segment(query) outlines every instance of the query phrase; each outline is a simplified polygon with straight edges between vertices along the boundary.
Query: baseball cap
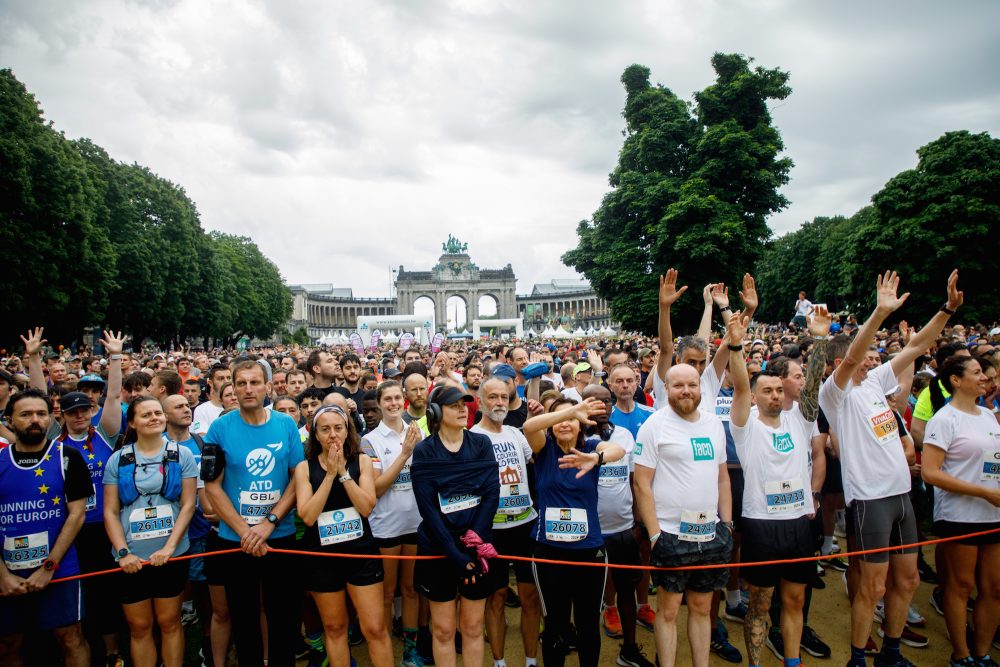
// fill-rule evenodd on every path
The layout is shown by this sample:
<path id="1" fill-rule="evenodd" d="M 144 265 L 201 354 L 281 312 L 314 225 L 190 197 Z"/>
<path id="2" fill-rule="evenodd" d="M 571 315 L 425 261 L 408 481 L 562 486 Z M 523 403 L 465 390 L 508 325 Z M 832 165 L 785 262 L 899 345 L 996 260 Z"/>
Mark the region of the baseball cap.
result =
<path id="1" fill-rule="evenodd" d="M 592 372 L 592 366 L 587 362 L 581 362 L 576 365 L 574 369 L 573 374 L 574 378 L 581 373 L 588 372 Z"/>
<path id="2" fill-rule="evenodd" d="M 995 327 L 989 331 L 989 335 L 991 336 L 995 336 L 1000 335 L 1000 327 Z"/>
<path id="3" fill-rule="evenodd" d="M 474 398 L 470 395 L 455 387 L 448 387 L 434 392 L 433 402 L 442 406 L 449 405 L 461 401 L 468 403 L 473 402 Z"/>
<path id="4" fill-rule="evenodd" d="M 105 380 L 99 375 L 91 373 L 92 374 L 87 374 L 80 378 L 78 382 L 78 386 L 82 385 L 91 384 L 89 385 L 98 384 L 102 386 L 105 384 Z"/>
<path id="5" fill-rule="evenodd" d="M 652 349 L 648 348 L 641 348 L 638 353 L 638 359 L 642 359 L 651 354 L 652 353 Z"/>
<path id="6" fill-rule="evenodd" d="M 65 393 L 60 399 L 60 407 L 63 412 L 66 412 L 82 408 L 91 408 L 92 404 L 90 398 L 84 393 L 77 391 Z"/>
<path id="7" fill-rule="evenodd" d="M 510 364 L 499 364 L 492 368 L 492 376 L 512 379 L 516 378 L 516 371 Z"/>
<path id="8" fill-rule="evenodd" d="M 384 370 L 383 375 L 384 379 L 393 379 L 403 374 L 396 368 L 391 368 Z"/>

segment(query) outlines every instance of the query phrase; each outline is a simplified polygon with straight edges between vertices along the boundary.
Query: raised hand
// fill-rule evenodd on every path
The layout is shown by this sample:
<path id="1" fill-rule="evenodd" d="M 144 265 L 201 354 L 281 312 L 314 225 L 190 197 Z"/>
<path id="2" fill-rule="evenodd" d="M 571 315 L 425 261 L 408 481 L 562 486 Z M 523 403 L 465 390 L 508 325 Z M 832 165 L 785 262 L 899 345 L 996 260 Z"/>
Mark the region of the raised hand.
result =
<path id="1" fill-rule="evenodd" d="M 716 306 L 721 310 L 729 309 L 730 306 L 728 290 L 724 283 L 713 284 L 712 291 L 712 298 Z"/>
<path id="2" fill-rule="evenodd" d="M 948 279 L 948 296 L 947 307 L 951 310 L 955 310 L 964 303 L 964 292 L 957 290 L 958 270 L 953 270 Z"/>
<path id="3" fill-rule="evenodd" d="M 814 306 L 807 318 L 808 324 L 808 329 L 811 336 L 827 336 L 830 330 L 832 319 L 826 306 L 822 305 Z"/>
<path id="4" fill-rule="evenodd" d="M 559 458 L 559 469 L 577 468 L 579 471 L 575 477 L 579 479 L 596 466 L 599 460 L 599 456 L 598 452 L 584 453 L 575 448 L 570 449 L 570 453 Z"/>
<path id="5" fill-rule="evenodd" d="M 122 353 L 127 336 L 120 331 L 116 334 L 112 331 L 105 330 L 103 333 L 104 337 L 100 341 L 110 355 L 116 355 Z"/>
<path id="6" fill-rule="evenodd" d="M 913 334 L 913 331 L 905 320 L 901 320 L 898 325 L 898 330 L 900 334 L 901 343 L 904 346 L 908 344 Z"/>
<path id="7" fill-rule="evenodd" d="M 581 424 L 589 426 L 596 423 L 590 419 L 591 416 L 603 413 L 605 410 L 604 404 L 596 398 L 592 397 L 586 399 L 581 403 L 575 406 L 571 412 L 572 417 L 577 419 Z"/>
<path id="8" fill-rule="evenodd" d="M 25 346 L 25 351 L 28 356 L 34 356 L 39 354 L 44 343 L 47 341 L 41 337 L 45 329 L 42 327 L 35 327 L 33 332 L 29 329 L 27 333 L 27 337 L 21 335 L 21 339 Z"/>
<path id="9" fill-rule="evenodd" d="M 660 307 L 668 308 L 688 289 L 687 285 L 677 289 L 677 273 L 676 269 L 670 268 L 666 274 L 659 277 L 659 303 Z"/>
<path id="10" fill-rule="evenodd" d="M 741 345 L 746 334 L 749 322 L 749 317 L 742 312 L 736 312 L 731 315 L 727 324 L 727 345 Z"/>
<path id="11" fill-rule="evenodd" d="M 755 279 L 747 272 L 743 278 L 742 288 L 740 295 L 744 308 L 744 312 L 751 313 L 755 312 L 759 304 L 759 300 L 757 292 L 755 288 Z"/>
<path id="12" fill-rule="evenodd" d="M 877 308 L 887 313 L 893 312 L 902 306 L 911 293 L 905 293 L 901 296 L 897 296 L 900 279 L 895 271 L 886 271 L 884 275 L 877 276 Z M 949 278 L 949 293 L 951 289 L 951 281 Z"/>
<path id="13" fill-rule="evenodd" d="M 706 307 L 711 306 L 713 303 L 712 294 L 713 284 L 709 282 L 703 289 L 703 299 Z"/>

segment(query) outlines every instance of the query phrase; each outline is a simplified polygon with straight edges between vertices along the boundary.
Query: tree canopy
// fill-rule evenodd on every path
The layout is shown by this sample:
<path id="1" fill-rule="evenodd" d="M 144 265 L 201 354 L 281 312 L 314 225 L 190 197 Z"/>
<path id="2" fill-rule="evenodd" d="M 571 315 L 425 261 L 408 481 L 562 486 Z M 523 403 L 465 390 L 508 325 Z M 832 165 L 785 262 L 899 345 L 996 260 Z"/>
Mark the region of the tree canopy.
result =
<path id="1" fill-rule="evenodd" d="M 626 90 L 624 139 L 617 167 L 608 179 L 611 187 L 591 219 L 578 224 L 578 245 L 563 256 L 563 262 L 584 274 L 598 294 L 609 301 L 613 315 L 626 329 L 655 332 L 657 312 L 657 276 L 669 267 L 678 268 L 684 283 L 698 287 L 721 280 L 736 285 L 744 272 L 751 271 L 770 234 L 766 219 L 789 203 L 777 190 L 787 182 L 792 160 L 778 157 L 784 147 L 779 133 L 772 123 L 766 102 L 789 96 L 788 74 L 777 69 L 751 67 L 753 60 L 737 54 L 715 54 L 712 59 L 716 82 L 694 96 L 694 103 L 686 103 L 665 86 L 650 84 L 650 69 L 640 65 L 629 66 L 620 78 Z M 684 299 L 675 306 L 673 316 L 681 326 L 694 328 L 703 306 L 697 299 Z"/>
<path id="2" fill-rule="evenodd" d="M 196 337 L 231 338 L 238 334 L 269 338 L 284 324 L 291 312 L 292 298 L 277 269 L 249 238 L 204 232 L 197 208 L 180 186 L 160 177 L 144 166 L 117 162 L 90 139 L 69 140 L 46 121 L 36 100 L 8 68 L 0 71 L 0 240 L 7 252 L 6 278 L 0 285 L 0 315 L 6 324 L 4 340 L 11 343 L 30 326 L 45 324 L 47 338 L 67 341 L 77 339 L 87 327 L 104 326 L 126 330 L 139 341 L 147 337 L 163 342 L 177 338 Z"/>

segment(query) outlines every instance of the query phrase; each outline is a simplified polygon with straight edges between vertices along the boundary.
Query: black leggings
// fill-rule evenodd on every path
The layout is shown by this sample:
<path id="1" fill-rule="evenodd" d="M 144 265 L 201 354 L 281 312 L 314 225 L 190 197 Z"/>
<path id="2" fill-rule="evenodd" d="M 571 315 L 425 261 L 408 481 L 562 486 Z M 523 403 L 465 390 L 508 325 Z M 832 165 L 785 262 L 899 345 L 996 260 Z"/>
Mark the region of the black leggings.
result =
<path id="1" fill-rule="evenodd" d="M 577 632 L 577 648 L 580 667 L 597 667 L 600 655 L 600 615 L 607 569 L 598 567 L 579 567 L 538 563 L 533 563 L 536 583 L 541 597 L 545 628 L 542 650 L 544 667 L 563 667 L 567 651 L 565 641 L 570 629 L 571 618 L 575 620 Z M 577 562 L 608 562 L 604 548 L 575 549 L 557 548 L 546 544 L 536 543 L 533 556 L 541 558 Z"/>
<path id="2" fill-rule="evenodd" d="M 214 557 L 223 559 L 224 585 L 232 623 L 232 629 L 239 665 L 263 665 L 263 647 L 260 630 L 260 607 L 262 598 L 268 630 L 268 664 L 274 667 L 294 667 L 296 650 L 299 646 L 303 589 L 300 573 L 303 568 L 299 561 L 300 556 L 270 553 L 261 558 L 240 553 Z M 293 536 L 269 540 L 268 545 L 274 548 L 295 549 L 297 542 Z M 219 539 L 217 547 L 222 549 L 239 548 L 239 543 Z"/>

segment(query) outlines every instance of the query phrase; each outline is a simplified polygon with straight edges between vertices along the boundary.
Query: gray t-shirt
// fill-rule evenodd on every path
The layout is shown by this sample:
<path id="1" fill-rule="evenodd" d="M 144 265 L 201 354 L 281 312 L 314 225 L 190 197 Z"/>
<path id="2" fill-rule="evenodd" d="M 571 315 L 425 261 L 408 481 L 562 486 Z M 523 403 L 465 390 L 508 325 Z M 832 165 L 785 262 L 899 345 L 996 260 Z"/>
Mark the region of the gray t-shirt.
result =
<path id="1" fill-rule="evenodd" d="M 162 449 L 153 456 L 145 456 L 136 447 L 135 485 L 141 494 L 134 502 L 121 508 L 119 517 L 130 552 L 145 560 L 165 545 L 176 522 L 180 507 L 180 500 L 170 501 L 159 493 L 163 483 L 162 466 L 166 441 Z M 193 455 L 187 447 L 182 446 L 178 448 L 182 479 L 197 478 L 199 470 Z M 118 485 L 120 460 L 123 449 L 112 454 L 103 478 L 104 485 Z M 187 530 L 179 542 L 173 556 L 183 555 L 189 548 Z"/>

